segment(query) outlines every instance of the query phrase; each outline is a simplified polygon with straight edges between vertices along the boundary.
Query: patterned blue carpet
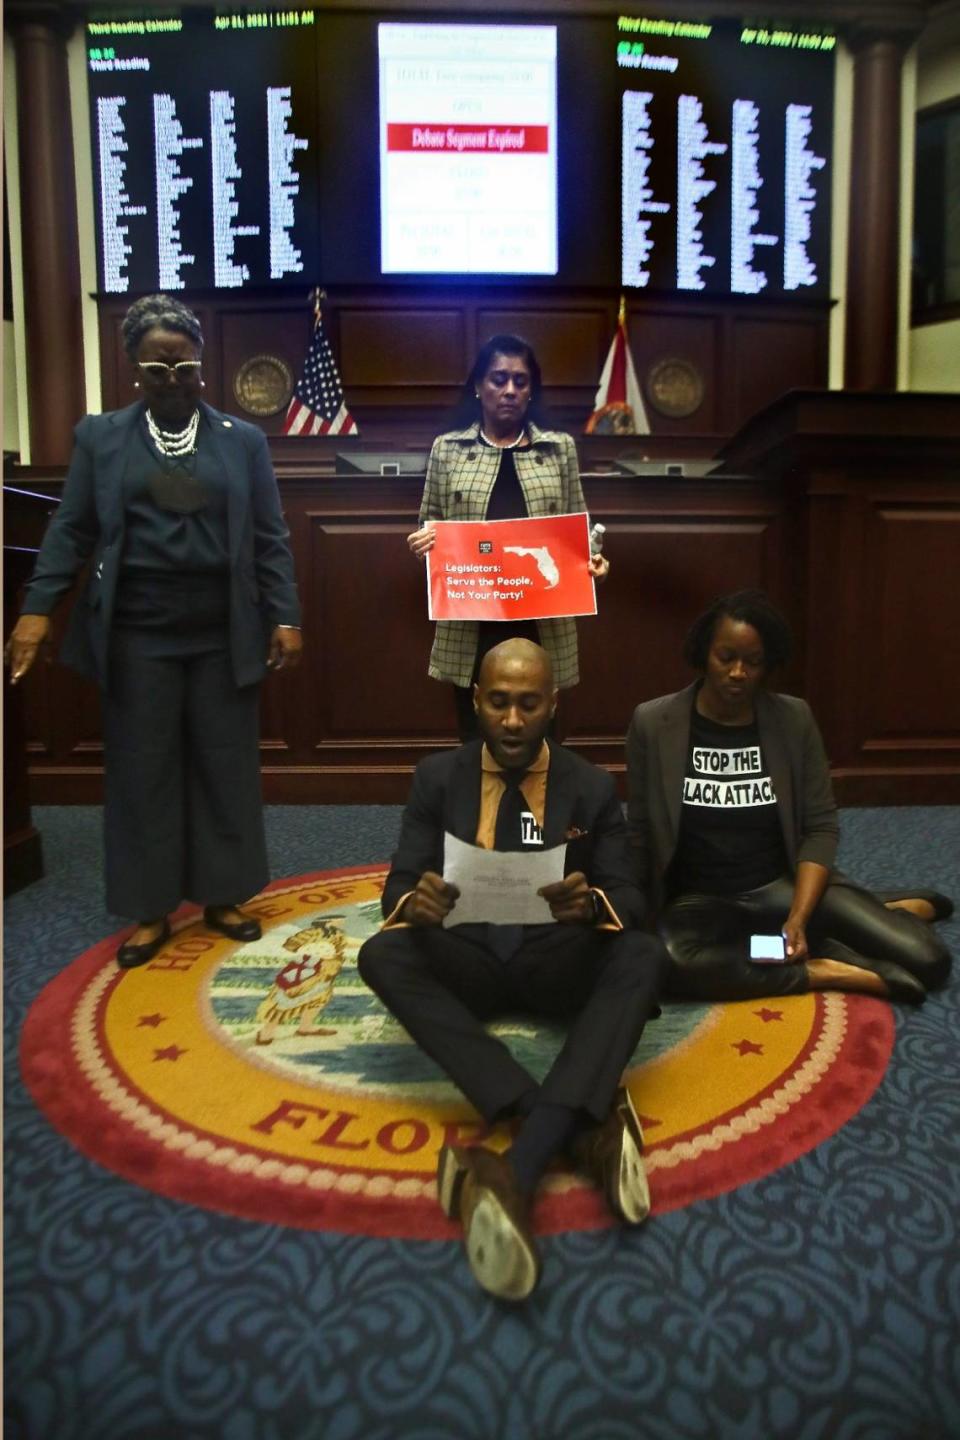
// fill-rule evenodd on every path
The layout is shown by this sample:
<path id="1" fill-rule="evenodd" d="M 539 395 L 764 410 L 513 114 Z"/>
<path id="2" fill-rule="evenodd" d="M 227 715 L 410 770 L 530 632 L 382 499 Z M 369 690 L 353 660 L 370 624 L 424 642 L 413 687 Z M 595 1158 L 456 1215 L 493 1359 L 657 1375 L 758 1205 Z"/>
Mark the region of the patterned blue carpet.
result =
<path id="1" fill-rule="evenodd" d="M 896 1047 L 886 1076 L 868 1105 L 836 1136 L 784 1170 L 729 1194 L 656 1219 L 637 1233 L 589 1232 L 546 1239 L 542 1287 L 521 1310 L 502 1307 L 475 1289 L 457 1243 L 385 1241 L 287 1230 L 202 1212 L 129 1185 L 88 1161 L 51 1130 L 24 1092 L 15 1057 L 23 1017 L 42 985 L 78 953 L 118 926 L 101 907 L 98 810 L 53 808 L 35 812 L 44 840 L 48 878 L 7 902 L 5 938 L 6 1224 L 6 1440 L 958 1440 L 960 1430 L 960 977 L 919 1011 L 898 1010 Z M 841 864 L 877 888 L 912 880 L 960 892 L 960 809 L 844 811 Z M 385 860 L 393 847 L 400 811 L 386 807 L 288 808 L 267 811 L 273 875 Z M 942 930 L 960 952 L 960 923 Z"/>

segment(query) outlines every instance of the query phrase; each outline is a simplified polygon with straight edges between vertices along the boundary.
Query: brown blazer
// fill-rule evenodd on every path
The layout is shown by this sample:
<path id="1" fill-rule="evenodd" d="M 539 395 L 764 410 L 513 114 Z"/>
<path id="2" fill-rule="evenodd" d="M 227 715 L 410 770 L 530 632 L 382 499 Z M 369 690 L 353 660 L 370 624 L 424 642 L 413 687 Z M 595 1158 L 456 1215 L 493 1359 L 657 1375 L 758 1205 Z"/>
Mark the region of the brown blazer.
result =
<path id="1" fill-rule="evenodd" d="M 683 779 L 689 745 L 692 707 L 699 681 L 685 689 L 638 705 L 627 733 L 628 824 L 638 883 L 648 896 L 655 914 L 664 907 L 664 875 L 676 851 L 679 836 Z M 756 698 L 756 713 L 761 742 L 774 790 L 787 855 L 792 871 L 802 861 L 811 861 L 833 869 L 838 841 L 837 815 L 823 742 L 809 706 L 800 698 L 761 691 Z M 834 882 L 844 878 L 833 873 Z"/>

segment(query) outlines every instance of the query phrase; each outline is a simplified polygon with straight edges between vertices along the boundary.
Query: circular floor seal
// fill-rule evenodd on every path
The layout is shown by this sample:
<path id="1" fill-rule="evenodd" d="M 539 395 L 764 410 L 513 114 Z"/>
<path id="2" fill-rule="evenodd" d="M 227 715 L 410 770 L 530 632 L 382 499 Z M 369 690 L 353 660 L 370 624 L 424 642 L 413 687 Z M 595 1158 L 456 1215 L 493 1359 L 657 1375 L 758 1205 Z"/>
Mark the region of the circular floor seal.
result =
<path id="1" fill-rule="evenodd" d="M 356 951 L 379 924 L 383 866 L 311 874 L 277 882 L 248 907 L 263 923 L 262 940 L 241 946 L 207 930 L 193 907 L 179 912 L 170 941 L 148 966 L 123 972 L 115 965 L 116 935 L 78 956 L 35 1000 L 24 1027 L 20 1057 L 26 1082 L 41 1111 L 84 1153 L 136 1184 L 190 1203 L 260 1221 L 373 1235 L 443 1239 L 457 1233 L 436 1205 L 434 1176 L 441 1143 L 484 1137 L 482 1122 L 365 986 L 356 971 Z M 824 993 L 739 1004 L 666 1004 L 661 1018 L 648 1026 L 626 1076 L 642 1121 L 654 1213 L 726 1191 L 784 1166 L 838 1130 L 869 1098 L 885 1071 L 895 1030 L 889 1005 L 864 997 Z M 537 1229 L 549 1233 L 609 1224 L 602 1199 L 584 1177 L 559 1171 L 549 1176 L 536 1209 Z M 518 1058 L 537 1076 L 546 1073 L 563 1031 L 522 1018 L 494 1027 Z M 497 1147 L 510 1143 L 505 1127 L 488 1138 Z"/>

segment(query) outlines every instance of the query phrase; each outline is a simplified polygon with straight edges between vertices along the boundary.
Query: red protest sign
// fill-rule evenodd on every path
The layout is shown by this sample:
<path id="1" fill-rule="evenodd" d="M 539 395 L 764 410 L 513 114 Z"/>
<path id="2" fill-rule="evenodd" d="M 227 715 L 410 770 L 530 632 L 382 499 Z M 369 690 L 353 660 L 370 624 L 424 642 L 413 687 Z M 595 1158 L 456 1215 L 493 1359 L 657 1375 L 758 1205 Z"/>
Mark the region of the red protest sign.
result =
<path id="1" fill-rule="evenodd" d="M 596 614 L 596 597 L 589 565 L 588 516 L 582 513 L 568 515 L 492 521 L 435 522 L 435 545 L 427 554 L 428 613 L 433 620 L 521 620 Z"/>

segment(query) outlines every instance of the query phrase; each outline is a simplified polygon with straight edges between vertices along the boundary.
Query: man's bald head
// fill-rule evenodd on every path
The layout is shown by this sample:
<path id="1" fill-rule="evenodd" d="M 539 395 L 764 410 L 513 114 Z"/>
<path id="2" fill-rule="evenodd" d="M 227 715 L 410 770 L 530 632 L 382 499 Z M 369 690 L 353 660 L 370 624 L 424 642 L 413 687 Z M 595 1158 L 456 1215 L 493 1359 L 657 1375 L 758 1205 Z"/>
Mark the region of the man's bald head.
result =
<path id="1" fill-rule="evenodd" d="M 489 651 L 483 659 L 474 693 L 474 703 L 480 731 L 495 761 L 505 769 L 527 769 L 539 753 L 555 710 L 557 697 L 550 658 L 542 647 L 528 640 L 515 637 L 506 640 Z"/>
<path id="2" fill-rule="evenodd" d="M 543 687 L 548 691 L 553 691 L 554 687 L 552 662 L 545 649 L 531 640 L 520 637 L 510 637 L 491 649 L 484 657 L 479 671 L 478 682 L 481 686 L 489 685 L 489 671 L 505 666 L 515 670 L 519 667 L 539 668 Z"/>

